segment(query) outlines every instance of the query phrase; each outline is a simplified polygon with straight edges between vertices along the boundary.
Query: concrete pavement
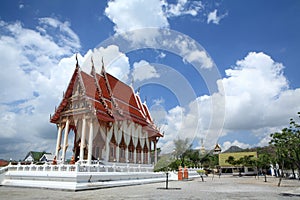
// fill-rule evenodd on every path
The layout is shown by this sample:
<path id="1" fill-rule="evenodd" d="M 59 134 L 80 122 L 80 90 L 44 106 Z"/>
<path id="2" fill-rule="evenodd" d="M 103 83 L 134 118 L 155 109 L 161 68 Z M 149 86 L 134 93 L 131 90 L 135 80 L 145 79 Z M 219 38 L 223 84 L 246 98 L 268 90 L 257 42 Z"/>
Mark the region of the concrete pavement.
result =
<path id="1" fill-rule="evenodd" d="M 8 187 L 0 187 L 0 199 L 83 199 L 219 199 L 269 199 L 300 199 L 300 181 L 296 180 L 283 180 L 281 186 L 282 187 L 277 187 L 278 179 L 273 177 L 268 177 L 268 182 L 264 182 L 264 178 L 255 179 L 254 177 L 241 177 L 223 176 L 222 174 L 221 178 L 215 176 L 212 180 L 212 176 L 205 177 L 203 182 L 198 178 L 186 181 L 173 181 L 169 182 L 169 190 L 161 189 L 165 187 L 165 182 L 123 187 L 119 187 L 75 192 L 66 191 L 41 189 Z"/>

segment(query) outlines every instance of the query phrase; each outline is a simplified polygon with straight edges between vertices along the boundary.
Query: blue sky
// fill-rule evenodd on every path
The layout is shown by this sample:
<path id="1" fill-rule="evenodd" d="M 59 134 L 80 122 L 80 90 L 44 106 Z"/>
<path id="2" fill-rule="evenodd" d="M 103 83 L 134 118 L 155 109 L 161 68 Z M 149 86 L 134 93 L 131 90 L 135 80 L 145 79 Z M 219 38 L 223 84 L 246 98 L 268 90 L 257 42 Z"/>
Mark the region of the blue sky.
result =
<path id="1" fill-rule="evenodd" d="M 103 56 L 109 72 L 130 85 L 134 76 L 133 88 L 140 89 L 141 100 L 146 101 L 157 123 L 165 133 L 165 137 L 160 140 L 160 145 L 166 152 L 172 148 L 172 140 L 177 137 L 187 137 L 194 140 L 195 147 L 199 147 L 199 141 L 203 137 L 206 148 L 211 148 L 217 141 L 225 149 L 232 145 L 238 145 L 245 148 L 266 145 L 269 140 L 269 134 L 287 125 L 290 117 L 295 117 L 300 108 L 300 82 L 299 78 L 300 54 L 300 2 L 296 0 L 280 1 L 265 0 L 227 1 L 162 1 L 158 0 L 106 1 L 40 1 L 36 0 L 26 1 L 13 1 L 3 0 L 0 7 L 0 49 L 1 77 L 0 126 L 0 158 L 23 158 L 29 150 L 46 150 L 52 153 L 55 149 L 56 127 L 49 123 L 49 116 L 58 104 L 75 67 L 75 53 L 79 53 L 79 60 L 84 70 L 89 71 L 89 59 L 92 54 L 99 60 Z M 175 36 L 172 45 L 147 44 L 158 37 L 156 30 L 169 29 Z M 131 52 L 129 46 L 113 43 L 114 37 L 126 39 L 127 44 L 137 44 Z M 178 43 L 176 39 L 189 36 L 186 42 L 199 45 L 196 49 L 190 44 L 184 49 L 183 40 Z M 197 66 L 195 59 L 207 65 Z M 144 46 L 140 46 L 139 39 L 143 39 Z M 158 40 L 163 43 L 167 35 Z"/>

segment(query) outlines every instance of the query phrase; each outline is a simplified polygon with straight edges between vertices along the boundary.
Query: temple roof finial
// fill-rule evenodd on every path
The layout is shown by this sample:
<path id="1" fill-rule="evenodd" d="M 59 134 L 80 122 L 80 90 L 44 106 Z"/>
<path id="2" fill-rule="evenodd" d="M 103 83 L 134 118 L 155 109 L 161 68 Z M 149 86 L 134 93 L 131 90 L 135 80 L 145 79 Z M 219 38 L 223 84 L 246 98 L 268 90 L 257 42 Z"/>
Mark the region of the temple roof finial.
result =
<path id="1" fill-rule="evenodd" d="M 77 52 L 75 57 L 76 61 L 76 67 L 77 69 L 80 68 L 78 60 L 78 55 L 77 57 L 78 53 Z"/>
<path id="2" fill-rule="evenodd" d="M 76 65 L 78 65 L 78 61 L 77 52 L 75 57 L 76 59 Z"/>
<path id="3" fill-rule="evenodd" d="M 102 65 L 101 74 L 102 74 L 106 73 L 104 65 L 103 56 L 102 57 L 102 61 L 101 59 Z"/>
<path id="4" fill-rule="evenodd" d="M 91 71 L 91 75 L 94 75 L 95 74 L 95 70 L 93 58 L 91 55 L 91 62 L 92 66 Z"/>

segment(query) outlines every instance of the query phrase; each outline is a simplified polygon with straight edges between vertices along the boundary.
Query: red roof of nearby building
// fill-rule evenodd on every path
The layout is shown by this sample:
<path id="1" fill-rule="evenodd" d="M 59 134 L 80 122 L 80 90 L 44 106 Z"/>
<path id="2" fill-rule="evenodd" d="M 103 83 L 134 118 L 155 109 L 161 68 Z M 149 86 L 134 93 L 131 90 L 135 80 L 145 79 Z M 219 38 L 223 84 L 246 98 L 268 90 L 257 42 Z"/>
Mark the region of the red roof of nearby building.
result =
<path id="1" fill-rule="evenodd" d="M 76 82 L 79 81 L 84 92 L 84 95 L 87 101 L 91 102 L 96 111 L 97 116 L 99 121 L 111 122 L 121 120 L 131 120 L 141 125 L 149 131 L 151 136 L 155 136 L 162 137 L 162 135 L 156 127 L 151 117 L 148 109 L 146 104 L 141 103 L 140 99 L 138 95 L 134 93 L 133 89 L 129 86 L 108 73 L 105 72 L 104 67 L 101 74 L 88 74 L 85 72 L 81 71 L 80 67 L 77 65 L 70 81 L 68 87 L 60 104 L 51 118 L 49 122 L 55 123 L 59 123 L 61 113 L 68 104 L 68 100 L 72 95 L 74 87 Z"/>
<path id="2" fill-rule="evenodd" d="M 8 161 L 0 159 L 0 167 L 6 166 L 10 163 Z"/>

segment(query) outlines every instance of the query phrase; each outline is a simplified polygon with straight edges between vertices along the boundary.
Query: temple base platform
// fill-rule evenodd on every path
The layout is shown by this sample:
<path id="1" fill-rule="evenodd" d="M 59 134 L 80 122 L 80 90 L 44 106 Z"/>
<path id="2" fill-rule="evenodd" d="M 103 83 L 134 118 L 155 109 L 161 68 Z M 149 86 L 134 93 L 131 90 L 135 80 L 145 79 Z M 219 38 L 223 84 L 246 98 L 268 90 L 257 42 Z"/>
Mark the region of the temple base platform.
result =
<path id="1" fill-rule="evenodd" d="M 18 187 L 29 187 L 51 189 L 75 191 L 95 189 L 142 184 L 161 182 L 165 181 L 166 177 L 166 173 L 155 173 L 149 169 L 154 169 L 149 165 L 140 165 L 136 164 L 132 165 L 118 165 L 114 164 L 110 165 L 101 165 L 97 164 L 93 165 L 81 165 L 77 164 L 75 165 L 10 165 L 2 169 L 0 176 L 0 185 Z"/>

